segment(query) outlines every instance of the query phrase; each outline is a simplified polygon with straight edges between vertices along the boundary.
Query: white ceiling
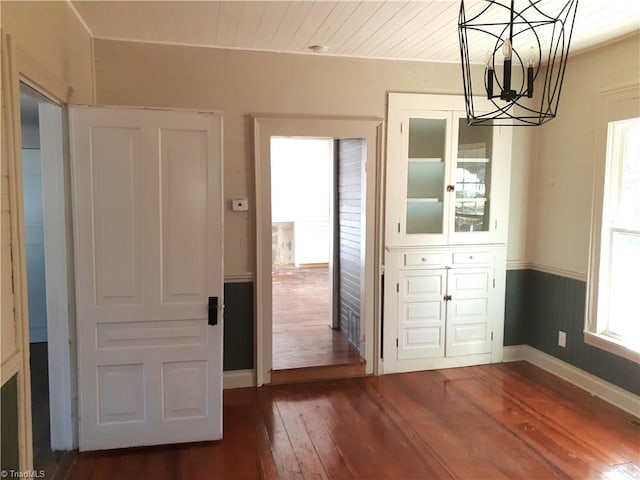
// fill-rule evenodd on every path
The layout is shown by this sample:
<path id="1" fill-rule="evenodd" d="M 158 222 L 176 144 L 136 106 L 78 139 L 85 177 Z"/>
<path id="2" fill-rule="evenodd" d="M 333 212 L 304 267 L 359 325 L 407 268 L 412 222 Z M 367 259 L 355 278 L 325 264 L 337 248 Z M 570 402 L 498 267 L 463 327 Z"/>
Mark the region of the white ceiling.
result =
<path id="1" fill-rule="evenodd" d="M 96 38 L 125 40 L 292 53 L 311 53 L 308 47 L 312 45 L 327 45 L 329 55 L 445 62 L 458 62 L 460 57 L 457 28 L 460 5 L 459 0 L 425 1 L 144 1 L 71 1 L 79 15 Z M 571 44 L 573 52 L 640 30 L 640 0 L 580 0 Z M 567 0 L 541 0 L 539 5 L 546 12 L 556 13 Z M 488 46 L 472 45 L 471 60 L 482 62 Z M 477 11 L 487 5 L 485 0 L 466 0 L 467 11 Z M 516 0 L 516 8 L 526 0 Z"/>

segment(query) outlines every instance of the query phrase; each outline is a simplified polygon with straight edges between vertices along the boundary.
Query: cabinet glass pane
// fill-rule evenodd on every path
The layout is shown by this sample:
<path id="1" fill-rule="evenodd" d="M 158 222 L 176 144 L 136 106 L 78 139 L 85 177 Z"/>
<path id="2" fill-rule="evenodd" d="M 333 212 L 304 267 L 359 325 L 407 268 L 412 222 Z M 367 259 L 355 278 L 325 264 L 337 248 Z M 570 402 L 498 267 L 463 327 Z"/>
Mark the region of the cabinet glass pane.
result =
<path id="1" fill-rule="evenodd" d="M 459 128 L 456 171 L 455 176 L 456 205 L 455 210 L 455 232 L 489 231 L 491 161 L 493 137 L 493 129 L 484 127 L 471 127 L 466 124 L 466 119 L 459 119 Z"/>
<path id="2" fill-rule="evenodd" d="M 443 197 L 445 174 L 446 119 L 409 118 L 408 148 L 407 188 L 406 209 L 406 234 L 443 234 Z"/>
<path id="3" fill-rule="evenodd" d="M 421 158 L 444 159 L 445 153 L 446 119 L 410 118 L 409 122 L 408 153 L 409 158 Z"/>
<path id="4" fill-rule="evenodd" d="M 429 198 L 442 200 L 444 180 L 444 162 L 414 162 L 410 160 L 408 164 L 407 195 L 408 199 L 417 198 Z"/>
<path id="5" fill-rule="evenodd" d="M 419 234 L 442 233 L 442 224 L 443 206 L 442 202 L 432 201 L 433 202 L 413 200 L 415 201 L 408 200 L 407 205 L 406 234 Z"/>

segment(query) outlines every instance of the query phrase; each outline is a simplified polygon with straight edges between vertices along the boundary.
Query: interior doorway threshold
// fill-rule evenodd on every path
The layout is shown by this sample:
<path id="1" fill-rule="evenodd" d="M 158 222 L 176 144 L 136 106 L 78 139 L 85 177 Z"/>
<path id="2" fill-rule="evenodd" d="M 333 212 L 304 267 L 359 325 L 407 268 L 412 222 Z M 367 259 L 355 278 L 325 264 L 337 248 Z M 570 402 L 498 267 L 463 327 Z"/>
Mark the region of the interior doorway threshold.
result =
<path id="1" fill-rule="evenodd" d="M 367 376 L 366 371 L 366 362 L 363 360 L 359 362 L 336 365 L 319 366 L 295 368 L 276 370 L 271 370 L 271 385 L 275 385 L 295 383 L 301 383 L 328 380 L 363 377 Z"/>

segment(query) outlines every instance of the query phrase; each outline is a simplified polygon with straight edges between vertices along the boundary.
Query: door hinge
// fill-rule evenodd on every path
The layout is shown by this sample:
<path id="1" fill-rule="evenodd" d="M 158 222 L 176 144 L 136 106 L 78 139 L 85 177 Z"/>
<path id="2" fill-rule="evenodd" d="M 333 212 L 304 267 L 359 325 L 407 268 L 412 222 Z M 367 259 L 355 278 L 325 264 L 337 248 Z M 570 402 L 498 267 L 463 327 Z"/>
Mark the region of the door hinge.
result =
<path id="1" fill-rule="evenodd" d="M 399 294 L 399 283 L 397 283 L 396 286 L 396 290 Z"/>
<path id="2" fill-rule="evenodd" d="M 403 133 L 403 125 L 404 125 L 401 121 L 400 126 L 400 133 Z"/>
<path id="3" fill-rule="evenodd" d="M 399 345 L 399 341 L 397 337 L 396 342 L 396 346 L 398 349 Z"/>
<path id="4" fill-rule="evenodd" d="M 498 222 L 496 218 L 494 225 L 495 225 L 494 228 L 496 231 L 498 227 Z"/>
<path id="5" fill-rule="evenodd" d="M 400 233 L 401 229 L 400 231 L 400 223 L 398 223 L 397 228 L 398 233 Z"/>
<path id="6" fill-rule="evenodd" d="M 493 288 L 497 287 L 496 286 L 496 282 L 494 278 L 493 280 Z"/>
<path id="7" fill-rule="evenodd" d="M 492 331 L 491 334 L 491 341 L 493 341 L 494 335 Z"/>

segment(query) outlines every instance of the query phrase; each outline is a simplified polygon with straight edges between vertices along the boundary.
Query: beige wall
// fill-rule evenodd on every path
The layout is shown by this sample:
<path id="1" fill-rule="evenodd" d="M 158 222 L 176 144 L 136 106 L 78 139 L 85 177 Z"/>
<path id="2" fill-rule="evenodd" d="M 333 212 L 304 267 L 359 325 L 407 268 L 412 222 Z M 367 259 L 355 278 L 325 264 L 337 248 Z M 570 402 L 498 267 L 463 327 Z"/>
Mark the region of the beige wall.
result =
<path id="1" fill-rule="evenodd" d="M 2 99 L 7 108 L 3 108 L 2 149 L 2 287 L 2 360 L 15 359 L 20 350 L 20 336 L 15 333 L 21 329 L 21 319 L 14 318 L 12 280 L 19 286 L 20 273 L 13 271 L 12 257 L 15 262 L 20 262 L 21 255 L 18 246 L 12 243 L 17 234 L 11 225 L 18 225 L 16 206 L 21 194 L 20 187 L 22 181 L 9 176 L 16 167 L 20 173 L 20 166 L 16 159 L 20 150 L 17 146 L 20 125 L 14 107 L 19 107 L 17 78 L 19 74 L 23 74 L 40 87 L 65 101 L 69 87 L 75 89 L 71 99 L 81 102 L 91 102 L 93 88 L 92 41 L 88 33 L 77 19 L 66 2 L 15 2 L 1 1 L 0 6 L 0 23 L 2 31 L 3 51 Z M 10 37 L 10 50 L 5 42 L 6 35 Z"/>
<path id="2" fill-rule="evenodd" d="M 571 57 L 568 64 L 558 112 L 558 117 L 538 130 L 537 153 L 532 160 L 532 182 L 530 204 L 528 259 L 533 265 L 549 271 L 584 279 L 588 268 L 591 209 L 593 190 L 593 170 L 595 155 L 601 155 L 601 150 L 596 148 L 598 104 L 601 90 L 640 81 L 640 35 L 606 46 Z"/>
<path id="3" fill-rule="evenodd" d="M 91 103 L 94 87 L 92 41 L 89 34 L 75 16 L 67 2 L 15 2 L 1 1 L 0 6 L 0 22 L 2 33 L 2 158 L 0 179 L 2 192 L 1 221 L 2 240 L 1 259 L 2 266 L 1 289 L 2 383 L 18 373 L 19 433 L 20 470 L 32 469 L 32 462 L 28 343 L 25 313 L 26 299 L 25 264 L 21 220 L 21 178 L 19 134 L 20 124 L 18 119 L 19 93 L 18 79 L 21 75 L 59 101 Z"/>
<path id="4" fill-rule="evenodd" d="M 92 38 L 74 14 L 67 2 L 58 1 L 48 2 L 20 2 L 3 0 L 0 4 L 2 31 L 10 35 L 15 52 L 17 64 L 28 70 L 28 76 L 39 85 L 57 95 L 62 88 L 73 87 L 73 92 L 69 103 L 92 103 L 94 86 L 93 75 Z M 60 100 L 67 100 L 66 93 Z"/>
<path id="5" fill-rule="evenodd" d="M 23 74 L 40 87 L 65 101 L 69 86 L 74 90 L 71 101 L 91 102 L 93 88 L 92 41 L 88 33 L 77 19 L 66 2 L 15 2 L 1 1 L 0 6 L 0 22 L 4 43 L 8 33 L 11 41 L 9 49 L 7 44 L 3 45 L 2 99 L 7 108 L 3 108 L 2 163 L 1 175 L 2 185 L 2 307 L 2 364 L 20 351 L 20 336 L 15 333 L 21 326 L 21 320 L 14 317 L 12 284 L 11 277 L 20 279 L 20 272 L 13 272 L 11 259 L 19 263 L 21 255 L 12 241 L 17 235 L 11 225 L 17 225 L 16 206 L 22 193 L 19 189 L 22 182 L 9 176 L 13 168 L 18 168 L 16 175 L 20 173 L 18 139 L 20 127 L 14 107 L 19 108 L 17 76 Z"/>
<path id="6" fill-rule="evenodd" d="M 227 275 L 240 275 L 254 272 L 255 258 L 252 114 L 267 114 L 386 117 L 387 92 L 403 92 L 456 94 L 462 91 L 461 71 L 459 64 L 439 64 L 415 62 L 352 59 L 324 56 L 311 56 L 159 45 L 95 40 L 97 92 L 98 103 L 103 104 L 215 109 L 223 110 L 225 126 L 225 197 L 227 201 L 225 224 L 225 271 Z M 227 200 L 246 195 L 250 200 L 250 214 L 230 212 Z M 516 163 L 522 163 L 527 159 L 518 159 Z M 514 235 L 521 241 L 523 235 Z M 515 251 L 525 251 L 519 247 Z"/>

